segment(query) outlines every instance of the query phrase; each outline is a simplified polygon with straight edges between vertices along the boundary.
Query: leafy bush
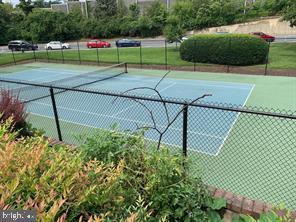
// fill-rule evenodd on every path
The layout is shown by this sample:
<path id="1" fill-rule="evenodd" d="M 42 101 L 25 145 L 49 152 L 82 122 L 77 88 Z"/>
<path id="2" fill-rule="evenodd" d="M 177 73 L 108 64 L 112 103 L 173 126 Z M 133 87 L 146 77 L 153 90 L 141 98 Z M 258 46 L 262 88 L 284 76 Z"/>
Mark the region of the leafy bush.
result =
<path id="1" fill-rule="evenodd" d="M 12 92 L 8 90 L 2 89 L 0 91 L 0 123 L 4 123 L 7 119 L 12 118 L 13 123 L 12 125 L 14 129 L 19 130 L 26 126 L 25 118 L 26 119 L 25 109 L 25 105 L 19 100 L 18 96 L 14 96 Z"/>
<path id="2" fill-rule="evenodd" d="M 122 173 L 124 161 L 120 161 L 116 166 L 101 163 L 94 160 L 84 162 L 79 153 L 72 150 L 66 147 L 49 147 L 48 143 L 40 137 L 21 139 L 16 140 L 15 134 L 10 132 L 11 119 L 0 126 L 0 188 L 0 209 L 37 209 L 38 221 L 57 221 L 59 217 L 61 221 L 78 221 L 80 218 L 86 220 L 92 215 L 103 216 L 108 212 L 116 212 L 116 208 L 119 204 L 122 196 L 118 194 L 117 183 Z"/>
<path id="3" fill-rule="evenodd" d="M 120 190 L 123 199 L 121 211 L 117 210 L 118 216 L 108 217 L 111 221 L 116 221 L 124 215 L 137 215 L 137 221 L 149 221 L 153 222 L 164 221 L 203 221 L 208 222 L 209 218 L 219 219 L 220 217 L 216 210 L 225 207 L 225 200 L 217 199 L 212 199 L 202 182 L 200 177 L 193 177 L 188 175 L 184 166 L 191 164 L 180 155 L 175 155 L 165 148 L 158 150 L 151 148 L 147 150 L 142 134 L 138 133 L 133 135 L 129 135 L 121 133 L 115 130 L 111 131 L 105 131 L 99 130 L 95 134 L 88 137 L 84 135 L 80 137 L 80 142 L 83 143 L 80 147 L 83 156 L 85 160 L 96 159 L 109 164 L 118 164 L 119 160 L 124 160 L 125 164 L 120 179 L 118 190 Z M 138 203 L 131 207 L 130 203 Z"/>
<path id="4" fill-rule="evenodd" d="M 237 215 L 237 216 L 233 218 L 232 222 L 292 222 L 291 216 L 291 212 L 288 210 L 283 206 L 278 206 L 280 207 L 277 207 L 273 210 L 272 211 L 260 214 L 260 216 L 258 220 L 257 220 L 252 217 L 248 215 Z"/>
<path id="5" fill-rule="evenodd" d="M 180 55 L 183 60 L 192 62 L 209 63 L 217 64 L 234 65 L 251 65 L 265 63 L 268 51 L 268 44 L 263 40 L 255 36 L 250 35 L 246 34 L 207 34 L 205 35 L 197 35 L 183 42 L 180 47 Z"/>

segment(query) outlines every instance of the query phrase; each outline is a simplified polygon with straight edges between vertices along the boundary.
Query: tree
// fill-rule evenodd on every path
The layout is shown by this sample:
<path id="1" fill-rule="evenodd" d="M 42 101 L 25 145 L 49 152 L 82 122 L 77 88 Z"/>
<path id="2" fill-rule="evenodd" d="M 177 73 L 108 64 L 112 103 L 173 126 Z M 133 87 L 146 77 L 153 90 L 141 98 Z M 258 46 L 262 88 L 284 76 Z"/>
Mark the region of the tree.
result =
<path id="1" fill-rule="evenodd" d="M 127 15 L 128 13 L 128 9 L 126 5 L 124 0 L 118 0 L 117 11 L 117 16 L 121 18 Z"/>
<path id="2" fill-rule="evenodd" d="M 154 36 L 162 34 L 166 22 L 167 16 L 167 12 L 165 6 L 161 1 L 157 0 L 157 1 L 152 2 L 152 4 L 148 7 L 144 13 L 144 14 L 140 19 L 140 26 L 142 26 L 142 31 L 146 25 L 149 30 L 150 36 Z M 142 36 L 147 36 L 147 34 L 146 34 Z"/>
<path id="3" fill-rule="evenodd" d="M 165 26 L 164 32 L 166 39 L 170 42 L 177 42 L 181 40 L 185 32 L 183 28 L 182 29 L 182 24 L 180 18 L 176 16 L 173 15 L 168 18 L 166 28 Z"/>
<path id="4" fill-rule="evenodd" d="M 56 40 L 73 40 L 82 37 L 81 32 L 80 24 L 78 21 L 80 15 L 72 12 L 68 15 L 64 13 L 60 12 L 55 12 L 44 10 L 35 10 L 28 15 L 21 25 L 21 31 L 22 37 L 26 39 L 36 41 L 34 42 L 40 41 L 44 42 Z"/>
<path id="5" fill-rule="evenodd" d="M 140 13 L 140 9 L 137 3 L 134 3 L 130 5 L 129 8 L 129 15 L 132 19 L 133 20 L 138 20 Z"/>
<path id="6" fill-rule="evenodd" d="M 23 11 L 25 15 L 27 15 L 32 12 L 32 11 L 34 7 L 31 1 L 32 0 L 20 0 L 20 3 L 16 6 L 19 8 Z"/>
<path id="7" fill-rule="evenodd" d="M 194 27 L 196 15 L 196 11 L 194 10 L 193 1 L 187 1 L 183 0 L 181 1 L 177 1 L 175 5 L 173 7 L 171 15 L 177 17 L 183 29 L 193 29 Z"/>
<path id="8" fill-rule="evenodd" d="M 35 8 L 44 8 L 45 7 L 45 3 L 44 0 L 36 0 L 36 2 L 35 0 L 33 4 Z"/>
<path id="9" fill-rule="evenodd" d="M 100 19 L 107 20 L 116 15 L 117 11 L 117 4 L 116 0 L 96 0 L 96 3 L 94 9 L 94 16 L 96 19 Z"/>
<path id="10" fill-rule="evenodd" d="M 284 20 L 285 20 L 290 22 L 290 26 L 292 27 L 296 26 L 296 2 L 294 0 L 290 0 L 288 3 L 287 7 L 284 13 Z"/>

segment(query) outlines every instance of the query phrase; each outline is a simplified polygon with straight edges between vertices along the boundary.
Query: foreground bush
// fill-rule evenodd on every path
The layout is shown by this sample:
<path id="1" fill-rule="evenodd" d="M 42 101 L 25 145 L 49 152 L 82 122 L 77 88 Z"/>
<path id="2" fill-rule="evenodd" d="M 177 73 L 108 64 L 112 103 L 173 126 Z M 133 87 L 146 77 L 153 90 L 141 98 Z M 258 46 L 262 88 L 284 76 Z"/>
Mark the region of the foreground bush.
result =
<path id="1" fill-rule="evenodd" d="M 198 221 L 203 222 L 214 221 L 221 217 L 215 210 L 225 206 L 225 201 L 220 199 L 215 200 L 211 198 L 202 182 L 200 177 L 194 177 L 187 174 L 186 169 L 190 163 L 179 154 L 175 155 L 165 148 L 158 150 L 151 149 L 147 150 L 142 134 L 127 135 L 116 131 L 105 131 L 101 130 L 90 136 L 81 136 L 80 141 L 84 144 L 80 147 L 85 160 L 97 159 L 107 164 L 118 164 L 122 159 L 126 163 L 123 169 L 120 180 L 120 188 L 123 200 L 121 209 L 116 212 L 120 215 L 110 218 L 115 221 L 118 221 L 122 214 L 127 216 L 130 212 L 136 213 L 137 217 L 137 221 Z M 130 203 L 137 203 L 131 207 Z"/>
<path id="2" fill-rule="evenodd" d="M 221 217 L 216 210 L 226 205 L 224 200 L 211 198 L 200 179 L 188 176 L 184 168 L 188 163 L 184 162 L 183 158 L 172 154 L 166 149 L 148 152 L 145 148 L 143 137 L 139 135 L 128 136 L 115 131 L 111 132 L 100 131 L 86 139 L 81 147 L 81 152 L 64 146 L 49 147 L 48 143 L 40 137 L 31 137 L 24 139 L 16 139 L 16 134 L 9 131 L 11 118 L 5 124 L 1 124 L 0 131 L 0 210 L 11 209 L 36 209 L 38 214 L 38 221 L 106 221 L 135 221 L 140 222 L 147 221 L 151 222 L 166 221 L 215 221 Z M 103 153 L 97 152 L 99 148 L 103 148 Z"/>
<path id="3" fill-rule="evenodd" d="M 183 60 L 192 62 L 209 63 L 215 64 L 234 65 L 248 65 L 261 64 L 265 62 L 267 57 L 268 49 L 268 44 L 263 40 L 255 36 L 244 34 L 204 34 L 202 35 L 197 35 L 183 42 L 180 47 L 180 55 Z"/>
<path id="4" fill-rule="evenodd" d="M 84 162 L 79 154 L 66 147 L 59 147 L 51 148 L 46 141 L 39 137 L 15 140 L 15 134 L 9 131 L 10 124 L 1 125 L 0 132 L 0 193 L 0 210 L 5 209 L 36 209 L 38 214 L 39 221 L 56 221 L 59 217 L 62 222 L 66 217 L 68 221 L 78 221 L 80 217 L 86 219 L 93 214 L 102 215 L 102 212 L 112 211 L 112 208 L 117 206 L 117 202 L 120 202 L 120 196 L 117 191 L 117 183 L 122 172 L 124 161 L 119 162 L 116 166 L 103 164 L 95 160 Z"/>

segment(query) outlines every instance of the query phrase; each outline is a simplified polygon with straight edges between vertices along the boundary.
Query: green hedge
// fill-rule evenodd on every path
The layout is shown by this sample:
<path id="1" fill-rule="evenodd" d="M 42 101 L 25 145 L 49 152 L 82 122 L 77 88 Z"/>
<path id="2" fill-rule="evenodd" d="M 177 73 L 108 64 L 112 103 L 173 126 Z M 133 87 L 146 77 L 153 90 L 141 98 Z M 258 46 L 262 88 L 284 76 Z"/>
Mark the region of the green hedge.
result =
<path id="1" fill-rule="evenodd" d="M 209 63 L 215 64 L 236 65 L 251 65 L 264 63 L 266 61 L 266 57 L 268 53 L 268 44 L 264 40 L 252 35 L 246 34 L 203 34 L 199 35 L 196 35 L 186 40 L 181 44 L 180 51 L 180 55 L 183 60 L 192 62 Z"/>

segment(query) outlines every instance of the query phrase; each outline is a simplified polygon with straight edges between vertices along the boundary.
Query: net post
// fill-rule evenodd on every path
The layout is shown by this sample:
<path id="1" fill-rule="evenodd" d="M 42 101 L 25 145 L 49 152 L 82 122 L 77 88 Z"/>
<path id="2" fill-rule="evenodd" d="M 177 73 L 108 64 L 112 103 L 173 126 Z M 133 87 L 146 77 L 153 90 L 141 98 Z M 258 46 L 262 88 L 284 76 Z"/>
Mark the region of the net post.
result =
<path id="1" fill-rule="evenodd" d="M 59 141 L 63 141 L 62 138 L 62 137 L 59 121 L 58 114 L 57 110 L 56 103 L 54 95 L 54 92 L 52 86 L 51 86 L 49 90 L 50 90 L 50 94 L 52 102 L 52 104 L 54 115 L 56 125 Z"/>
<path id="2" fill-rule="evenodd" d="M 124 73 L 128 73 L 127 64 L 125 61 L 124 66 Z"/>
<path id="3" fill-rule="evenodd" d="M 15 65 L 16 65 L 16 61 L 13 49 L 11 49 L 13 60 Z"/>
<path id="4" fill-rule="evenodd" d="M 183 144 L 182 142 L 183 154 L 186 158 L 187 156 L 187 141 L 188 125 L 188 103 L 185 103 L 183 106 Z"/>
<path id="5" fill-rule="evenodd" d="M 267 75 L 267 73 L 269 58 L 270 46 L 271 42 L 269 40 L 268 45 L 268 49 L 265 63 L 265 68 L 264 75 Z"/>

